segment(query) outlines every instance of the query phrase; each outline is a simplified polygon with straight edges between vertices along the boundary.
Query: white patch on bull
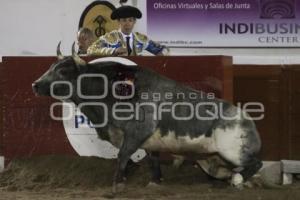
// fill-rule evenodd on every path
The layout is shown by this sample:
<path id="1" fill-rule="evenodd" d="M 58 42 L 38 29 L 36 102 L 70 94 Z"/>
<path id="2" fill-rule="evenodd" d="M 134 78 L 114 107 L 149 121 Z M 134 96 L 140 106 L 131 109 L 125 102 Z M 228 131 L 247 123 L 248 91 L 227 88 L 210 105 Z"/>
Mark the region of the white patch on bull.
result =
<path id="1" fill-rule="evenodd" d="M 167 135 L 162 135 L 159 129 L 157 129 L 153 134 L 141 147 L 147 150 L 158 151 L 177 153 L 200 153 L 198 154 L 205 153 L 215 153 L 217 149 L 216 150 L 214 142 L 211 137 L 205 137 L 205 135 L 202 135 L 196 138 L 191 138 L 188 133 L 184 136 L 177 136 L 176 138 L 176 135 L 174 131 L 168 131 Z"/>
<path id="2" fill-rule="evenodd" d="M 220 128 L 215 129 L 213 133 L 213 137 L 215 140 L 217 150 L 222 157 L 229 161 L 233 164 L 237 166 L 241 166 L 242 164 L 241 150 L 244 144 L 243 143 L 243 137 L 245 133 L 245 131 L 241 128 L 239 124 L 235 125 L 235 126 L 227 128 L 224 129 Z"/>
<path id="3" fill-rule="evenodd" d="M 108 134 L 110 139 L 111 144 L 118 148 L 120 148 L 123 142 L 124 134 L 124 133 L 121 129 L 115 128 L 110 127 L 108 130 Z"/>

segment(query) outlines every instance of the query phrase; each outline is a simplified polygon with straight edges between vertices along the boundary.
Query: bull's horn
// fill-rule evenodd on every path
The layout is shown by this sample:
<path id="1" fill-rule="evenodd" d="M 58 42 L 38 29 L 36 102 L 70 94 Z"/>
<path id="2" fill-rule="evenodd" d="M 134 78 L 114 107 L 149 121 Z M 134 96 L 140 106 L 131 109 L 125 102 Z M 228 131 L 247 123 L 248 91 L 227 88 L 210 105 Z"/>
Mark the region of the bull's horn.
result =
<path id="1" fill-rule="evenodd" d="M 58 60 L 62 60 L 64 57 L 62 54 L 60 49 L 61 41 L 60 41 L 57 46 L 57 56 Z"/>
<path id="2" fill-rule="evenodd" d="M 78 55 L 75 50 L 75 41 L 72 46 L 72 56 L 74 60 L 77 65 L 86 65 L 86 62 L 78 56 Z"/>

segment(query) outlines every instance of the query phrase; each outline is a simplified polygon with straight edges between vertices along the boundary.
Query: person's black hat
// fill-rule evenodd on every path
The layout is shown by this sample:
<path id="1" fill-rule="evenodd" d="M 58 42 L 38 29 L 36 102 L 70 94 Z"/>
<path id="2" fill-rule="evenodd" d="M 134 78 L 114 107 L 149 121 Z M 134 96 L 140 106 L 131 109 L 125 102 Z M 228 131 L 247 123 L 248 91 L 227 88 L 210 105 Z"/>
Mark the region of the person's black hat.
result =
<path id="1" fill-rule="evenodd" d="M 139 19 L 142 17 L 142 14 L 140 10 L 135 7 L 129 6 L 122 6 L 113 11 L 111 15 L 111 19 L 114 20 L 122 18 L 126 18 L 133 17 Z"/>

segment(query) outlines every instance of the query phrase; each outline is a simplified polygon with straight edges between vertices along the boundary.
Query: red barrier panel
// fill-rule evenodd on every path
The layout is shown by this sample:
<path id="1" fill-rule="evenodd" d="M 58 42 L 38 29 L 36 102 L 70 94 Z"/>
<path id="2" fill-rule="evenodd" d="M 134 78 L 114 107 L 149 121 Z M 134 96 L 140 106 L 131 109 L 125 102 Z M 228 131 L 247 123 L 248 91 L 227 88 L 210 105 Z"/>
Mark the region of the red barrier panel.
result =
<path id="1" fill-rule="evenodd" d="M 0 153 L 4 155 L 6 163 L 16 157 L 26 157 L 36 155 L 61 154 L 76 154 L 70 145 L 65 133 L 62 122 L 52 120 L 49 115 L 49 108 L 51 103 L 56 102 L 52 98 L 46 97 L 35 97 L 31 88 L 31 84 L 45 72 L 56 59 L 56 57 L 3 57 L 3 62 L 0 66 L 1 74 L 1 83 L 0 87 L 1 101 L 1 110 L 2 116 L 0 145 L 2 149 Z M 217 97 L 222 97 L 232 102 L 232 58 L 221 56 L 204 56 L 202 57 L 130 57 L 129 59 L 141 66 L 145 67 L 149 67 L 162 74 L 172 79 L 177 80 L 193 87 L 196 89 L 215 93 Z M 91 58 L 86 59 L 91 61 Z"/>
<path id="2" fill-rule="evenodd" d="M 0 80 L 0 109 L 1 107 L 0 116 L 1 121 L 0 126 L 0 156 L 4 155 L 3 154 L 3 120 L 2 122 L 3 117 L 2 106 L 4 105 L 2 101 L 3 99 L 2 87 L 3 83 L 2 85 L 2 80 Z M 0 74 L 4 73 L 2 71 L 3 67 L 2 66 L 2 62 L 0 62 Z"/>
<path id="3" fill-rule="evenodd" d="M 3 58 L 3 64 L 1 74 L 3 98 L 2 102 L 3 122 L 3 152 L 5 159 L 5 163 L 16 157 L 20 157 L 36 155 L 53 154 L 75 154 L 67 139 L 61 122 L 55 121 L 52 120 L 49 115 L 49 106 L 54 100 L 50 98 L 42 97 L 37 98 L 33 93 L 31 87 L 32 82 L 42 74 L 49 68 L 50 64 L 56 60 L 55 58 L 39 58 L 12 57 L 8 58 Z"/>

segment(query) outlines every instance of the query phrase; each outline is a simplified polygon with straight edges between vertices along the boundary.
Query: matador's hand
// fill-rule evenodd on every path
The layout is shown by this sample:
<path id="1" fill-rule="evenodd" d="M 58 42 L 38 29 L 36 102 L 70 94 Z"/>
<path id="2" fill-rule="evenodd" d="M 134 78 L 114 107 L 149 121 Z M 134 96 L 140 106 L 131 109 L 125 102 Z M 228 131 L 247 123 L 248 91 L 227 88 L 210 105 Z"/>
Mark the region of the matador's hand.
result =
<path id="1" fill-rule="evenodd" d="M 126 48 L 120 47 L 116 49 L 113 54 L 115 56 L 126 56 L 128 53 Z"/>

